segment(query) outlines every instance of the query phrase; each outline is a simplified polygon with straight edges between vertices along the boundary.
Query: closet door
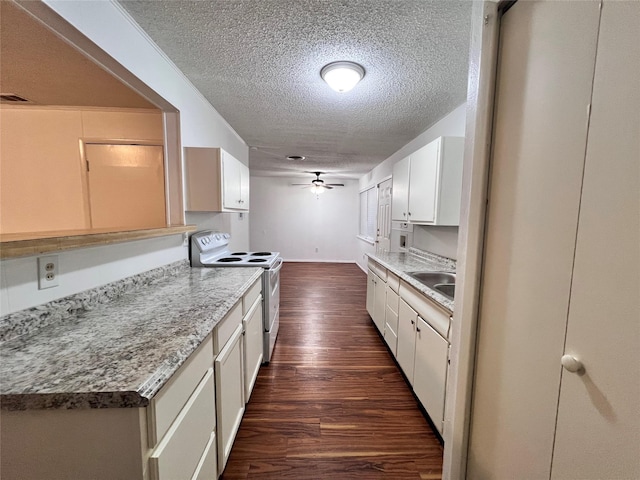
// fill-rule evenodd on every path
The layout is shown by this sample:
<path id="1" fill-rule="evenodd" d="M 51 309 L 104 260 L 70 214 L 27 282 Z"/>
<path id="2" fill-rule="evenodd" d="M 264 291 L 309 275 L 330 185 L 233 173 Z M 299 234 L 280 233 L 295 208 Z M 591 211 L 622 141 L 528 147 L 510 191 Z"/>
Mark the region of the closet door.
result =
<path id="1" fill-rule="evenodd" d="M 519 1 L 504 14 L 501 24 L 492 161 L 490 179 L 482 286 L 467 475 L 471 479 L 549 479 L 561 372 L 559 360 L 563 352 L 580 197 L 599 17 L 598 2 Z"/>
<path id="2" fill-rule="evenodd" d="M 551 479 L 640 479 L 640 309 L 638 303 L 640 282 L 640 84 L 640 3 L 633 1 L 605 1 L 603 5 L 596 60 L 590 123 L 571 292 L 565 353 L 577 357 L 584 365 L 584 372 L 563 371 Z"/>

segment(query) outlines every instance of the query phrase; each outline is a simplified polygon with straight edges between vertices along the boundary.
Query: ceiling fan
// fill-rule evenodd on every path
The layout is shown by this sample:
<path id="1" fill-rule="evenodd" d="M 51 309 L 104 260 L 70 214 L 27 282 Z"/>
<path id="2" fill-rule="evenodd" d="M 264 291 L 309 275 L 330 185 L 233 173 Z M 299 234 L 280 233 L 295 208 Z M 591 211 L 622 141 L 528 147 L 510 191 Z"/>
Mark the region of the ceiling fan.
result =
<path id="1" fill-rule="evenodd" d="M 329 184 L 325 183 L 324 181 L 320 179 L 320 174 L 326 174 L 326 172 L 306 172 L 316 175 L 316 179 L 312 180 L 311 184 L 291 184 L 294 185 L 299 185 L 305 188 L 311 187 L 311 192 L 317 194 L 322 193 L 326 190 L 344 186 L 344 184 L 333 183 Z"/>

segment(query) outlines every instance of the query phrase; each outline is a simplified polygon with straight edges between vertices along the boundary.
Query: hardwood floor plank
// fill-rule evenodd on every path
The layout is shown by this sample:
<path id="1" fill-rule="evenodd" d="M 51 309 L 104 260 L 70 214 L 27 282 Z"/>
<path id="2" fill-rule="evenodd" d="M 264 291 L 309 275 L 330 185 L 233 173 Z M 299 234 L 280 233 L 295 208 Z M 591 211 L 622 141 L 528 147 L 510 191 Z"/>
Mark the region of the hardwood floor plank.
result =
<path id="1" fill-rule="evenodd" d="M 222 479 L 226 480 L 277 479 L 330 479 L 349 480 L 354 479 L 433 480 L 442 479 L 442 446 L 418 407 L 415 399 L 365 309 L 366 277 L 355 264 L 286 263 L 281 270 L 280 332 L 271 363 L 261 369 Z"/>

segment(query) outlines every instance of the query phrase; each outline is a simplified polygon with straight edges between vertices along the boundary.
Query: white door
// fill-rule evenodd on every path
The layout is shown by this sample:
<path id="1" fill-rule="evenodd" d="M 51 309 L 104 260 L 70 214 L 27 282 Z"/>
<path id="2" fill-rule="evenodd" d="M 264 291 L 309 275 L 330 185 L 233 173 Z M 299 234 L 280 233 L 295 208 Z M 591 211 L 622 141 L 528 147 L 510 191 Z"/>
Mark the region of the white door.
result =
<path id="1" fill-rule="evenodd" d="M 550 475 L 561 373 L 559 360 L 563 352 L 580 198 L 588 120 L 600 10 L 597 2 L 519 1 L 506 12 L 501 22 L 491 167 L 474 383 L 467 474 L 471 479 L 548 479 Z"/>
<path id="2" fill-rule="evenodd" d="M 378 206 L 377 225 L 376 248 L 376 253 L 384 253 L 390 251 L 391 219 L 391 208 L 392 178 L 378 184 Z"/>
<path id="3" fill-rule="evenodd" d="M 573 373 L 563 370 L 551 479 L 640 479 L 640 304 L 640 139 L 640 3 L 607 1 L 603 5 L 598 44 L 587 149 L 568 320 L 565 354 L 576 356 L 584 365 L 584 372 Z"/>
<path id="4" fill-rule="evenodd" d="M 163 146 L 100 144 L 86 144 L 85 149 L 91 218 L 91 227 L 95 229 L 137 229 L 166 227 L 166 209 Z"/>

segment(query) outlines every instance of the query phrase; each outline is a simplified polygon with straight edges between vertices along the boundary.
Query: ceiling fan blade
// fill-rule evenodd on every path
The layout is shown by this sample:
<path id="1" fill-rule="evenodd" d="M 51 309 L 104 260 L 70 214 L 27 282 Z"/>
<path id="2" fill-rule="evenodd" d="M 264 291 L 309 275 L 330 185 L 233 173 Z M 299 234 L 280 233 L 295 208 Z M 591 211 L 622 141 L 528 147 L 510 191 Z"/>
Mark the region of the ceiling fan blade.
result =
<path id="1" fill-rule="evenodd" d="M 323 188 L 328 189 L 333 189 L 333 187 L 328 185 L 324 185 Z"/>
<path id="2" fill-rule="evenodd" d="M 290 184 L 293 186 L 312 186 L 307 183 L 305 183 L 303 184 Z"/>
<path id="3" fill-rule="evenodd" d="M 343 184 L 336 184 L 332 183 L 330 184 L 326 184 L 326 186 L 333 186 L 331 187 L 339 186 L 343 187 L 345 185 Z"/>

